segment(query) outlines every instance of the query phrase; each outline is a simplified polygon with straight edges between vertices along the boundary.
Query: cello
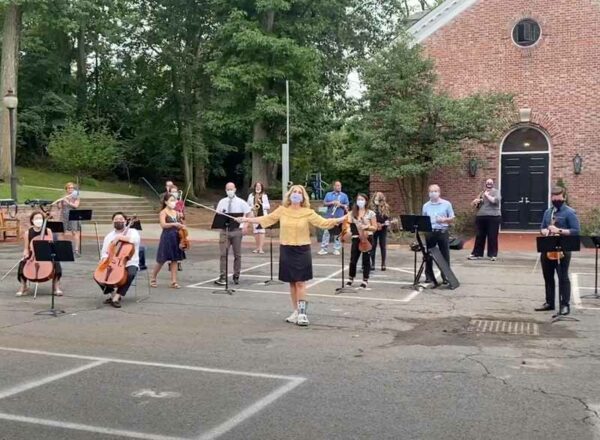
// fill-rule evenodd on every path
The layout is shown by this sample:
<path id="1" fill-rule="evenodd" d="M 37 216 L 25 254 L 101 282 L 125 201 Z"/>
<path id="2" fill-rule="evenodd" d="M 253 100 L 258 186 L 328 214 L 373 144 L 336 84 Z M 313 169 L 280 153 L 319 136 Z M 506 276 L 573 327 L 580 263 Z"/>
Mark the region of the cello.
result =
<path id="1" fill-rule="evenodd" d="M 55 276 L 54 264 L 49 261 L 37 261 L 36 259 L 33 245 L 35 241 L 41 240 L 48 241 L 53 241 L 52 234 L 48 234 L 47 225 L 48 216 L 46 214 L 42 225 L 40 235 L 32 238 L 29 244 L 29 255 L 26 260 L 23 270 L 23 277 L 29 281 L 38 283 L 47 281 L 53 279 Z"/>
<path id="2" fill-rule="evenodd" d="M 94 273 L 93 278 L 99 284 L 104 287 L 120 287 L 126 284 L 127 280 L 127 270 L 126 266 L 128 261 L 132 258 L 135 252 L 135 244 L 124 242 L 119 240 L 115 243 L 111 243 L 108 251 L 108 255 L 105 259 L 101 260 Z M 126 226 L 122 233 L 123 237 L 128 234 L 131 224 L 136 221 L 136 216 L 127 219 Z"/>

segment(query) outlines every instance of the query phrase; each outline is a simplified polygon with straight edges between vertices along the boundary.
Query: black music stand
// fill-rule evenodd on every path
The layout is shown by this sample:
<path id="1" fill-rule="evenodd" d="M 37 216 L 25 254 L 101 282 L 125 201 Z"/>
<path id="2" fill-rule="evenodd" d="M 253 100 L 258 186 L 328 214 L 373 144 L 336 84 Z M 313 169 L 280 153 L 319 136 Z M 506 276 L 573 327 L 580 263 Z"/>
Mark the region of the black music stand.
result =
<path id="1" fill-rule="evenodd" d="M 72 242 L 67 240 L 57 241 L 36 240 L 32 242 L 34 254 L 37 261 L 48 261 L 52 263 L 68 261 L 70 262 L 74 261 Z M 35 313 L 35 315 L 48 315 L 56 317 L 61 314 L 65 314 L 65 310 L 59 310 L 55 308 L 55 295 L 54 290 L 52 287 L 51 300 L 51 309 Z"/>
<path id="2" fill-rule="evenodd" d="M 79 238 L 79 254 L 83 253 L 82 252 L 82 236 L 81 221 L 92 221 L 92 210 L 86 209 L 72 209 L 69 213 L 68 221 L 77 221 L 78 226 Z"/>
<path id="3" fill-rule="evenodd" d="M 545 237 L 537 237 L 537 251 L 541 253 L 556 252 L 567 252 L 580 251 L 581 242 L 579 236 L 563 235 L 553 235 Z M 560 314 L 560 308 L 562 301 L 560 301 L 560 286 L 558 286 L 559 290 L 559 313 L 552 316 L 552 322 L 561 321 L 579 321 L 578 319 Z M 559 258 L 557 261 L 558 274 L 560 275 L 562 268 Z"/>
<path id="4" fill-rule="evenodd" d="M 431 220 L 429 216 L 411 215 L 400 215 L 402 227 L 405 231 L 410 231 L 415 234 L 415 238 L 418 244 L 418 249 L 413 249 L 414 255 L 414 274 L 413 287 L 417 287 L 426 265 L 427 260 L 431 258 L 423 242 L 419 232 L 423 232 L 427 233 L 432 232 Z M 423 259 L 418 271 L 417 269 L 417 253 L 422 252 Z"/>
<path id="5" fill-rule="evenodd" d="M 229 233 L 230 229 L 239 227 L 239 223 L 229 217 L 243 217 L 243 213 L 227 213 L 224 215 L 218 213 L 214 216 L 211 229 L 218 229 L 224 231 L 225 235 L 225 241 L 226 249 L 225 256 L 226 260 L 225 269 L 225 286 L 224 290 L 216 290 L 211 293 L 216 294 L 224 294 L 233 295 L 235 290 L 229 288 L 228 279 L 228 273 L 229 237 Z"/>
<path id="6" fill-rule="evenodd" d="M 350 293 L 356 293 L 358 289 L 350 286 L 345 286 L 345 244 L 342 240 L 342 237 L 339 237 L 341 246 L 341 286 L 335 289 L 335 294 Z M 332 229 L 331 234 L 333 237 L 341 235 L 342 230 L 342 226 L 338 225 Z"/>
<path id="7" fill-rule="evenodd" d="M 585 298 L 600 299 L 600 296 L 598 292 L 598 266 L 599 260 L 600 240 L 600 236 L 581 236 L 581 242 L 585 248 L 591 248 L 595 249 L 595 286 L 593 294 L 580 296 L 580 298 Z"/>
<path id="8" fill-rule="evenodd" d="M 273 260 L 273 229 L 279 229 L 279 224 L 277 224 L 265 229 L 269 230 L 270 241 L 269 245 L 270 259 L 270 279 L 265 281 L 263 285 L 272 285 L 283 284 L 283 282 L 277 279 L 274 279 L 273 272 L 274 263 Z"/>

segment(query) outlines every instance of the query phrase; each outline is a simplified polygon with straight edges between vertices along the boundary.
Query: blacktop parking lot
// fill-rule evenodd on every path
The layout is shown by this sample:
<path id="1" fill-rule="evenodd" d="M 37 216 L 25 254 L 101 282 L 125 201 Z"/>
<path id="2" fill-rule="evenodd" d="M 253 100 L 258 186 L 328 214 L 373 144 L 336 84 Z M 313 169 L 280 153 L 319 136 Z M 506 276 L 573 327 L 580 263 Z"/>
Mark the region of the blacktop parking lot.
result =
<path id="1" fill-rule="evenodd" d="M 147 273 L 142 271 L 120 310 L 105 305 L 91 277 L 97 260 L 96 242 L 86 242 L 82 258 L 64 265 L 63 296 L 57 305 L 67 313 L 57 318 L 33 314 L 50 306 L 49 285 L 40 285 L 37 298 L 13 296 L 18 286 L 13 275 L 0 283 L 0 439 L 286 439 L 600 439 L 600 300 L 584 296 L 594 293 L 594 259 L 591 253 L 580 253 L 572 259 L 572 321 L 552 322 L 550 314 L 532 312 L 543 300 L 543 281 L 535 252 L 503 253 L 498 261 L 466 261 L 467 251 L 452 251 L 452 266 L 461 282 L 460 289 L 415 290 L 412 286 L 413 254 L 405 247 L 390 248 L 387 272 L 374 272 L 368 289 L 336 295 L 343 274 L 339 256 L 313 257 L 315 277 L 309 286 L 309 328 L 283 323 L 290 310 L 287 286 L 263 283 L 270 278 L 269 257 L 252 254 L 249 239 L 244 249 L 242 277 L 234 295 L 213 294 L 218 264 L 217 243 L 194 244 L 181 273 L 182 290 L 169 289 L 167 272 L 161 273 L 158 289 L 148 290 Z M 22 248 L 12 244 L 0 244 L 0 271 L 3 275 L 18 259 Z M 156 246 L 147 242 L 149 263 L 154 258 Z"/>

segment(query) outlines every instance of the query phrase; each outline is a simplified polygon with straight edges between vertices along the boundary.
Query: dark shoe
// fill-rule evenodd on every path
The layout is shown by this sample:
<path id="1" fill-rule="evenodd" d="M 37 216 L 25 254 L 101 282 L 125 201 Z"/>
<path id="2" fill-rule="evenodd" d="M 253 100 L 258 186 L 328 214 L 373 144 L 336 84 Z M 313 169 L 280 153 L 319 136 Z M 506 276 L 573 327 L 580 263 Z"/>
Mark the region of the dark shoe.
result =
<path id="1" fill-rule="evenodd" d="M 562 306 L 561 305 L 559 315 L 569 315 L 570 313 L 570 306 L 566 305 Z"/>
<path id="2" fill-rule="evenodd" d="M 224 277 L 220 277 L 218 280 L 214 281 L 214 284 L 221 286 L 225 286 L 226 285 L 226 281 Z"/>
<path id="3" fill-rule="evenodd" d="M 233 282 L 235 285 L 239 285 L 239 277 L 233 277 Z"/>
<path id="4" fill-rule="evenodd" d="M 111 303 L 110 303 L 113 307 L 117 308 L 121 308 L 120 300 L 118 301 L 111 301 Z"/>
<path id="5" fill-rule="evenodd" d="M 112 299 L 110 296 L 105 300 L 102 302 L 105 304 L 110 304 L 112 303 Z"/>
<path id="6" fill-rule="evenodd" d="M 182 271 L 182 267 L 181 262 L 178 262 L 177 265 L 177 270 L 181 272 Z"/>
<path id="7" fill-rule="evenodd" d="M 372 265 L 370 268 L 370 272 L 374 272 L 375 270 L 375 265 Z"/>
<path id="8" fill-rule="evenodd" d="M 381 271 L 386 271 L 386 266 L 384 265 L 382 266 L 381 267 Z"/>
<path id="9" fill-rule="evenodd" d="M 555 307 L 550 305 L 546 303 L 544 303 L 541 307 L 535 308 L 534 311 L 548 311 L 555 310 Z"/>

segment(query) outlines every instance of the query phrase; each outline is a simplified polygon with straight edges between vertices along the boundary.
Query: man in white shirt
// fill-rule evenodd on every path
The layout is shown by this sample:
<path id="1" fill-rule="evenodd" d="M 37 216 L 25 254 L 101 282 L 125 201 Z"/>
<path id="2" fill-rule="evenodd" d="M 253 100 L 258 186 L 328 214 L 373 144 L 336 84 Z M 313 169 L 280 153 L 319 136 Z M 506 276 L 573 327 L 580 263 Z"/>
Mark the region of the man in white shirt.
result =
<path id="1" fill-rule="evenodd" d="M 232 220 L 226 234 L 224 228 L 220 234 L 220 278 L 214 282 L 218 285 L 226 285 L 226 252 L 230 245 L 233 249 L 234 257 L 234 263 L 233 282 L 238 285 L 241 269 L 241 248 L 243 233 L 247 226 L 247 223 L 239 224 Z M 220 213 L 240 213 L 246 216 L 250 216 L 251 209 L 247 202 L 236 196 L 236 187 L 234 183 L 230 182 L 226 184 L 225 189 L 227 196 L 218 202 L 216 211 Z"/>
<path id="2" fill-rule="evenodd" d="M 129 228 L 124 235 L 125 230 L 126 220 L 125 215 L 121 212 L 115 212 L 112 217 L 114 230 L 105 236 L 101 253 L 101 261 L 108 257 L 111 244 L 117 244 L 119 241 L 133 244 L 135 249 L 133 255 L 126 264 L 127 276 L 127 282 L 122 286 L 118 287 L 116 291 L 111 287 L 100 285 L 104 294 L 111 294 L 103 303 L 109 304 L 117 308 L 121 307 L 120 301 L 126 294 L 136 276 L 139 269 L 139 260 L 140 234 L 136 229 Z"/>

